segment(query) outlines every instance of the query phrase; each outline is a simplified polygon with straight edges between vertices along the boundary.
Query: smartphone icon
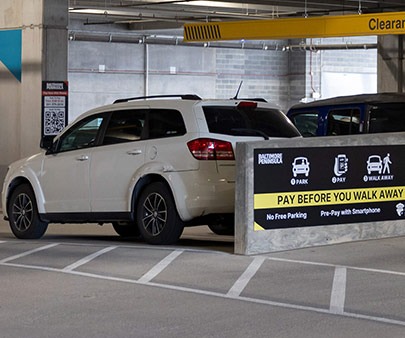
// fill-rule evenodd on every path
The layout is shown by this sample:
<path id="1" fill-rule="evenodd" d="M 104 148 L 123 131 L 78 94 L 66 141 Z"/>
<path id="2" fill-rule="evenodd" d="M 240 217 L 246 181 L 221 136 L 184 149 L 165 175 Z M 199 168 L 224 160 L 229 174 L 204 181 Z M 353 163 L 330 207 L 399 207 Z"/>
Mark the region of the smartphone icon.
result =
<path id="1" fill-rule="evenodd" d="M 348 159 L 346 155 L 344 154 L 339 154 L 339 155 L 335 157 L 334 172 L 336 176 L 340 176 L 344 174 L 348 171 Z"/>

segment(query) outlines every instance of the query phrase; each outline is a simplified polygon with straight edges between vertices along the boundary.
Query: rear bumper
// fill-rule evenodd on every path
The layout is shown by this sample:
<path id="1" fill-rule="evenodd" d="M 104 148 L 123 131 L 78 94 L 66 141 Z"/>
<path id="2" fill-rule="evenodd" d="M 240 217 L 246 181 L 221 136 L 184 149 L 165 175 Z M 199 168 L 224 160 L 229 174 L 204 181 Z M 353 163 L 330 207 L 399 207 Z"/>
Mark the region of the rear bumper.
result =
<path id="1" fill-rule="evenodd" d="M 170 182 L 180 218 L 184 221 L 189 221 L 196 218 L 212 214 L 223 214 L 234 213 L 235 197 L 235 183 L 227 180 L 216 172 L 212 175 L 205 174 L 200 171 L 190 171 L 186 172 L 176 173 L 176 175 L 170 175 Z"/>

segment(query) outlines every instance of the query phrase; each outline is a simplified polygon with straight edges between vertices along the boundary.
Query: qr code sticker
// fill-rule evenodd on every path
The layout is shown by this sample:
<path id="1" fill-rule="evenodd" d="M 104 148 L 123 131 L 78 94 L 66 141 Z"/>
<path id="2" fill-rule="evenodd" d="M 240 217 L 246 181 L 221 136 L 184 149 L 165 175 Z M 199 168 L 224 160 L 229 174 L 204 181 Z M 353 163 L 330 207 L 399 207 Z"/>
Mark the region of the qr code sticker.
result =
<path id="1" fill-rule="evenodd" d="M 64 129 L 65 125 L 65 109 L 61 108 L 45 108 L 44 115 L 44 135 L 56 135 L 62 131 Z"/>

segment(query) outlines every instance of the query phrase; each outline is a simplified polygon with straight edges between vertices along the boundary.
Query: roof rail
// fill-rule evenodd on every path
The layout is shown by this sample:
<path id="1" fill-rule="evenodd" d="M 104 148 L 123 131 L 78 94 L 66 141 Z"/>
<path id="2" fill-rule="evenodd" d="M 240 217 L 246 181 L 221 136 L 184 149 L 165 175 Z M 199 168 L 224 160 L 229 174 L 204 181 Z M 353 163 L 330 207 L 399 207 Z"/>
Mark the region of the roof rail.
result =
<path id="1" fill-rule="evenodd" d="M 198 95 L 192 94 L 174 94 L 172 95 L 156 95 L 148 96 L 134 97 L 128 98 L 118 99 L 113 102 L 114 104 L 137 100 L 142 100 L 158 98 L 173 98 L 177 97 L 182 99 L 183 100 L 201 100 L 201 99 Z"/>

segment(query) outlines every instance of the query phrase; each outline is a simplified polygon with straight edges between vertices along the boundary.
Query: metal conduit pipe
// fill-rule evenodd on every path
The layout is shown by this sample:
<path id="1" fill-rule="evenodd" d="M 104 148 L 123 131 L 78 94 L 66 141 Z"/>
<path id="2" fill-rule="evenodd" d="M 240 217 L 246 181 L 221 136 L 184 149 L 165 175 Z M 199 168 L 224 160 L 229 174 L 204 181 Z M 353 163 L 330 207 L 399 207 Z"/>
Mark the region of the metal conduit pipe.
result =
<path id="1" fill-rule="evenodd" d="M 377 47 L 377 43 L 365 43 L 363 44 L 359 43 L 353 44 L 347 43 L 349 44 L 334 44 L 312 45 L 300 45 L 286 46 L 286 48 L 290 48 L 291 51 L 300 51 L 298 50 L 307 51 L 311 51 L 313 52 L 325 50 L 343 50 L 366 49 L 364 50 L 372 49 L 376 49 Z"/>
<path id="2" fill-rule="evenodd" d="M 110 43 L 124 43 L 145 44 L 168 45 L 177 45 L 193 47 L 216 48 L 225 48 L 257 50 L 281 51 L 285 52 L 310 51 L 315 52 L 325 50 L 335 50 L 376 49 L 378 43 L 366 43 L 324 44 L 316 45 L 310 44 L 288 45 L 283 45 L 271 43 L 267 43 L 263 41 L 243 41 L 203 42 L 187 42 L 183 42 L 183 37 L 177 36 L 142 35 L 132 35 L 102 32 L 69 31 L 69 41 L 107 42 Z"/>

